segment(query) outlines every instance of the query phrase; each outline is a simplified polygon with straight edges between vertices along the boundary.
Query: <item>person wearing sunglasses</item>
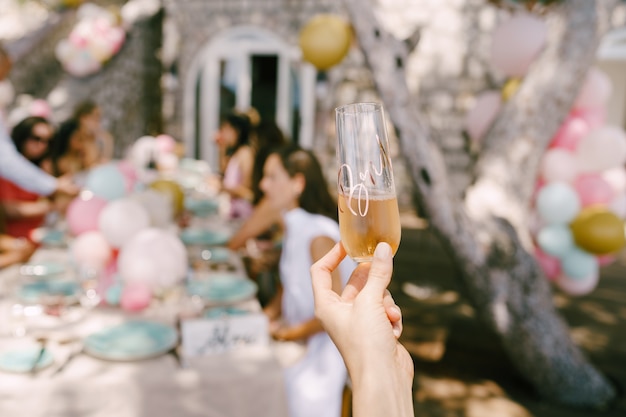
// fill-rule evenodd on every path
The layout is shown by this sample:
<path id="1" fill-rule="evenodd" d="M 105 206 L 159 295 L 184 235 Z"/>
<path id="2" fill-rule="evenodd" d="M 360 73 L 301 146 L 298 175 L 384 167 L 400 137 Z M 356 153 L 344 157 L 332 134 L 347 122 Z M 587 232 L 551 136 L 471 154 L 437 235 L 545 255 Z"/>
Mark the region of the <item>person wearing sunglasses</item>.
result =
<path id="1" fill-rule="evenodd" d="M 29 239 L 33 230 L 43 224 L 47 214 L 55 209 L 54 201 L 22 188 L 21 186 L 6 179 L 0 179 L 0 199 L 6 215 L 6 231 L 8 235 L 18 238 L 24 238 Z M 54 132 L 50 122 L 41 117 L 30 116 L 26 118 L 16 125 L 12 131 L 11 136 L 15 147 L 24 158 L 32 165 L 39 168 L 41 163 L 48 153 Z"/>
<path id="2" fill-rule="evenodd" d="M 0 177 L 8 181 L 13 183 L 26 190 L 41 196 L 49 196 L 56 193 L 69 195 L 72 196 L 77 195 L 80 190 L 74 183 L 71 176 L 67 176 L 56 178 L 41 169 L 27 160 L 15 147 L 8 133 L 8 129 L 2 116 L 2 109 L 0 109 Z M 12 66 L 10 57 L 6 50 L 0 44 L 0 81 L 4 80 L 9 74 Z"/>

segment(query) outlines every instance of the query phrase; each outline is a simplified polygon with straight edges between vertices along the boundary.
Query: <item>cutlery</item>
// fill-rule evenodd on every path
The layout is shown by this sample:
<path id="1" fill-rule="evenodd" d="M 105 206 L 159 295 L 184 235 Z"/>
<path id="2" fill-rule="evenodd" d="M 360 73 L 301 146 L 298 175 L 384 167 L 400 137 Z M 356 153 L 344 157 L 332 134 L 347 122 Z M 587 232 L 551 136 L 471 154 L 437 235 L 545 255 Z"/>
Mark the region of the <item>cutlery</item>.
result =
<path id="1" fill-rule="evenodd" d="M 40 348 L 30 368 L 29 373 L 34 376 L 38 371 L 38 365 L 41 360 L 43 357 L 46 350 L 47 341 L 47 337 L 40 337 L 36 339 L 40 346 Z"/>
<path id="2" fill-rule="evenodd" d="M 64 362 L 63 362 L 52 372 L 50 376 L 52 376 L 56 375 L 64 370 L 67 365 L 77 356 L 83 352 L 83 348 L 82 343 L 78 348 L 73 350 L 67 357 Z"/>

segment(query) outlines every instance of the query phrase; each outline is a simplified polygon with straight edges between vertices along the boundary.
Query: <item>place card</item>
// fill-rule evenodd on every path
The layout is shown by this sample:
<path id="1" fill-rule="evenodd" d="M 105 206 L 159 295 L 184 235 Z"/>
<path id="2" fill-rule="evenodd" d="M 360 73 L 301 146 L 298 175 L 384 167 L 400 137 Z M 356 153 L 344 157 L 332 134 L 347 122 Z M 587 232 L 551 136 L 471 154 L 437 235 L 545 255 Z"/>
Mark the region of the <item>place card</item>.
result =
<path id="1" fill-rule="evenodd" d="M 254 314 L 237 315 L 231 316 L 227 315 L 217 318 L 198 318 L 183 320 L 181 324 L 182 347 L 184 355 L 191 356 L 199 356 L 223 353 L 243 348 L 265 346 L 269 346 L 269 321 L 263 313 Z"/>

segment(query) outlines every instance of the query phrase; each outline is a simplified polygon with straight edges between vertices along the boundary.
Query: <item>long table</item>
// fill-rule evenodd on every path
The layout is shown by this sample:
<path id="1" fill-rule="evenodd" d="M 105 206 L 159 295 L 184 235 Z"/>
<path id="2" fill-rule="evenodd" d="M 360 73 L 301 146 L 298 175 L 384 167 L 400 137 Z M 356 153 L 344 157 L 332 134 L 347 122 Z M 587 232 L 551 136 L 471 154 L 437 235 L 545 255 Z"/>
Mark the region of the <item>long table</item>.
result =
<path id="1" fill-rule="evenodd" d="M 42 316 L 40 326 L 28 329 L 27 334 L 19 338 L 10 333 L 13 327 L 10 310 L 14 302 L 12 291 L 20 280 L 19 265 L 0 271 L 0 351 L 20 346 L 36 344 L 36 336 L 44 334 L 48 339 L 47 346 L 54 357 L 54 364 L 34 375 L 19 373 L 0 372 L 0 416 L 55 417 L 81 417 L 198 416 L 233 417 L 258 416 L 287 417 L 287 411 L 282 368 L 285 364 L 298 355 L 298 347 L 273 343 L 268 346 L 241 349 L 219 354 L 188 358 L 181 363 L 174 355 L 168 354 L 138 361 L 120 362 L 101 360 L 81 352 L 81 339 L 94 331 L 134 318 L 140 317 L 170 323 L 174 320 L 172 305 L 155 303 L 142 313 L 127 313 L 118 308 L 97 308 L 71 316 L 64 322 Z M 31 261 L 67 258 L 67 249 L 43 249 L 38 250 Z M 257 311 L 261 307 L 255 299 L 242 302 L 236 307 Z M 73 352 L 80 352 L 59 372 L 54 372 Z"/>

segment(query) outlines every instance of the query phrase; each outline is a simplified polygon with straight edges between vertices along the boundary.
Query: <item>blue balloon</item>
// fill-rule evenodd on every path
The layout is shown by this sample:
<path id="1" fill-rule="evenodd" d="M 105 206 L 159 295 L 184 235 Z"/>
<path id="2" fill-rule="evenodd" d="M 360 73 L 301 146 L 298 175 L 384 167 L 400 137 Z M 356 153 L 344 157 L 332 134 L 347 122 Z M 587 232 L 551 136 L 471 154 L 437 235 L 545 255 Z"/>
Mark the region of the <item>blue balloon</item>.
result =
<path id="1" fill-rule="evenodd" d="M 562 182 L 552 182 L 541 188 L 537 195 L 536 204 L 537 211 L 543 221 L 548 224 L 565 224 L 571 222 L 577 215 L 581 208 L 580 200 L 574 188 L 569 184 Z"/>
<path id="2" fill-rule="evenodd" d="M 120 198 L 125 196 L 126 192 L 125 187 L 125 180 L 123 175 L 116 165 L 112 164 L 106 164 L 94 168 L 88 173 L 85 184 L 85 188 L 93 192 L 95 195 L 110 201 Z"/>
<path id="3" fill-rule="evenodd" d="M 570 228 L 566 225 L 562 224 L 552 224 L 542 228 L 537 235 L 537 242 L 542 251 L 548 254 L 559 258 L 564 256 L 575 247 L 573 235 Z"/>
<path id="4" fill-rule="evenodd" d="M 589 278 L 589 277 L 599 273 L 599 265 L 596 257 L 593 255 L 578 248 L 575 248 L 571 250 L 561 258 L 561 265 L 563 273 L 567 276 L 575 280 L 583 280 Z"/>

